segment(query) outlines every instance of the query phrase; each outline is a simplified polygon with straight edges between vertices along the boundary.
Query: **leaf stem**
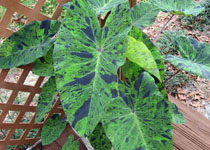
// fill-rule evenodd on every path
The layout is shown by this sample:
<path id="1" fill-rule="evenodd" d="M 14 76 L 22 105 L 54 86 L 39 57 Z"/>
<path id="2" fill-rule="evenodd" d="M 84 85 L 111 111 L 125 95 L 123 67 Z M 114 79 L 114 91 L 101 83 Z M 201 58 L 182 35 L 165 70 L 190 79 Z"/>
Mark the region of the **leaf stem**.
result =
<path id="1" fill-rule="evenodd" d="M 174 16 L 174 14 L 172 14 L 172 15 L 162 27 L 156 36 L 153 41 L 153 43 L 157 43 L 156 42 L 160 35 L 167 25 L 171 20 Z"/>
<path id="2" fill-rule="evenodd" d="M 163 82 L 163 84 L 167 83 L 170 79 L 183 70 L 177 70 L 176 72 Z"/>
<path id="3" fill-rule="evenodd" d="M 28 150 L 32 150 L 41 143 L 41 139 L 38 141 L 33 145 L 29 148 L 26 149 Z"/>

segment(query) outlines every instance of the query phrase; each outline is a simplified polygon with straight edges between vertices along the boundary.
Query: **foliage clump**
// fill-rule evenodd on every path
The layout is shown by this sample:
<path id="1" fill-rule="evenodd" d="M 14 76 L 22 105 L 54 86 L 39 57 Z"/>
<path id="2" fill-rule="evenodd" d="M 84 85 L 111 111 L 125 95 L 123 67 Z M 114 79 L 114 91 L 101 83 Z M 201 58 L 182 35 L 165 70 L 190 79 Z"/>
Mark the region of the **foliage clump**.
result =
<path id="1" fill-rule="evenodd" d="M 172 1 L 168 6 L 167 1 L 153 0 L 146 2 L 139 3 L 131 9 L 127 0 L 91 1 L 93 0 L 74 0 L 64 5 L 65 13 L 63 21 L 47 20 L 40 22 L 34 22 L 24 27 L 6 40 L 0 49 L 0 53 L 3 52 L 7 54 L 0 56 L 0 68 L 7 69 L 35 62 L 33 73 L 43 76 L 50 76 L 49 80 L 43 87 L 37 107 L 36 122 L 40 122 L 50 109 L 59 94 L 62 106 L 66 116 L 61 118 L 59 114 L 55 115 L 46 122 L 41 133 L 42 143 L 45 145 L 49 144 L 58 138 L 66 126 L 67 122 L 75 129 L 80 136 L 89 139 L 93 147 L 100 150 L 106 147 L 118 150 L 153 149 L 164 149 L 173 150 L 172 131 L 172 122 L 177 123 L 184 123 L 185 121 L 182 114 L 174 104 L 169 101 L 164 86 L 164 76 L 165 72 L 163 59 L 157 47 L 152 43 L 147 35 L 141 30 L 145 27 L 151 25 L 154 21 L 159 10 L 165 11 L 169 11 L 174 14 L 191 15 L 198 15 L 204 8 L 192 0 L 185 0 L 192 5 L 182 5 L 182 1 Z M 200 43 L 189 38 L 179 36 L 178 40 L 171 47 L 178 47 L 183 59 L 172 55 L 165 55 L 164 58 L 180 69 L 193 73 L 206 78 L 210 78 L 210 69 L 208 61 L 204 61 L 201 68 L 196 71 L 193 67 L 199 68 L 200 57 L 196 50 L 202 49 L 202 53 L 206 58 L 210 55 L 207 51 L 208 45 Z M 69 137 L 63 149 L 74 145 L 78 146 L 78 143 L 73 141 L 73 137 Z M 148 11 L 142 8 L 151 8 L 156 11 Z M 194 60 L 195 66 L 189 63 Z M 195 54 L 198 58 L 194 59 Z"/>

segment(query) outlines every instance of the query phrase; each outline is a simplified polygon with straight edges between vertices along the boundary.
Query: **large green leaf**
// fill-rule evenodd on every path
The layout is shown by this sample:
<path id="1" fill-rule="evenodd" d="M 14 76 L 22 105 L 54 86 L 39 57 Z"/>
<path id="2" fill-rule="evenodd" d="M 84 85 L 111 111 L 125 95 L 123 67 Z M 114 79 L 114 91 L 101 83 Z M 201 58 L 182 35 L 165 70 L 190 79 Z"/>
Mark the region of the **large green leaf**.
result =
<path id="1" fill-rule="evenodd" d="M 182 37 L 178 37 L 177 40 L 177 42 L 182 58 L 177 56 L 169 55 L 164 56 L 165 60 L 166 60 L 174 65 L 178 68 L 185 71 L 199 76 L 208 79 L 210 79 L 210 44 L 206 43 L 200 43 L 196 40 L 192 38 Z"/>
<path id="2" fill-rule="evenodd" d="M 96 127 L 93 132 L 89 137 L 88 135 L 88 139 L 94 149 L 95 150 L 111 150 L 112 146 L 112 145 L 110 141 L 106 135 L 102 125 L 102 123 L 99 123 Z"/>
<path id="3" fill-rule="evenodd" d="M 165 71 L 164 73 L 165 68 L 163 60 L 161 55 L 157 47 L 152 43 L 147 35 L 143 32 L 137 28 L 135 27 L 134 26 L 130 32 L 129 31 L 129 36 L 133 37 L 134 38 L 138 41 L 143 42 L 151 52 L 153 57 L 154 57 L 155 60 L 159 70 L 161 81 L 165 80 L 164 79 L 164 77 Z"/>
<path id="4" fill-rule="evenodd" d="M 36 60 L 32 70 L 33 74 L 35 74 L 41 76 L 54 76 L 54 72 L 53 59 L 53 51 L 54 47 L 53 47 L 48 51 L 47 55 Z"/>
<path id="5" fill-rule="evenodd" d="M 166 101 L 170 107 L 170 113 L 172 118 L 172 122 L 178 124 L 183 124 L 185 123 L 185 119 L 182 113 L 175 104 L 171 103 L 168 99 L 168 96 L 166 91 L 164 87 L 161 86 L 164 85 L 159 83 L 157 84 L 156 82 L 156 84 L 158 87 L 161 93 Z M 136 81 L 131 79 L 134 79 L 138 78 L 138 75 L 143 72 L 143 69 L 142 69 L 136 64 L 132 62 L 128 61 L 126 61 L 126 62 L 122 67 L 123 74 L 124 78 L 128 84 L 134 84 L 135 82 Z"/>
<path id="6" fill-rule="evenodd" d="M 151 52 L 143 42 L 137 40 L 130 36 L 128 36 L 128 42 L 127 57 L 129 60 L 137 64 L 145 70 L 147 71 L 156 77 L 161 81 L 159 70 L 153 56 Z"/>
<path id="7" fill-rule="evenodd" d="M 60 22 L 53 20 L 44 20 L 46 21 L 38 22 L 32 22 L 31 24 L 27 25 L 21 29 L 17 32 L 13 34 L 6 40 L 4 42 L 0 49 L 0 51 L 5 51 L 5 48 L 9 53 L 11 55 L 0 57 L 0 68 L 5 69 L 11 68 L 22 65 L 28 64 L 34 62 L 36 59 L 46 55 L 49 50 L 52 46 L 55 40 L 51 38 L 57 33 L 57 32 L 60 26 Z"/>
<path id="8" fill-rule="evenodd" d="M 73 18 L 64 20 L 63 24 L 57 35 L 54 52 L 54 66 L 55 70 L 57 87 L 61 97 L 61 103 L 70 123 L 81 136 L 88 136 L 94 129 L 105 112 L 105 108 L 112 101 L 112 97 L 117 93 L 112 93 L 117 87 L 117 69 L 124 64 L 126 58 L 127 40 L 127 35 L 130 29 L 131 23 L 130 15 L 126 5 L 120 5 L 115 9 L 112 10 L 112 12 L 108 18 L 104 27 L 100 28 L 96 12 L 90 7 L 86 0 L 81 0 L 77 1 L 73 1 L 71 6 L 67 14 L 66 19 L 70 14 Z"/>
<path id="9" fill-rule="evenodd" d="M 92 8 L 97 12 L 97 16 L 98 15 L 104 14 L 110 11 L 114 8 L 115 8 L 120 4 L 122 4 L 128 1 L 129 0 L 87 0 Z"/>
<path id="10" fill-rule="evenodd" d="M 51 118 L 47 120 L 42 129 L 41 136 L 42 141 L 42 145 L 48 145 L 50 144 L 58 138 L 64 130 L 66 126 L 66 120 L 64 119 L 60 120 L 60 116 L 57 114 L 56 114 L 51 117 Z"/>
<path id="11" fill-rule="evenodd" d="M 130 150 L 143 149 L 147 150 L 156 149 L 160 149 L 173 150 L 172 133 L 171 116 L 169 106 L 167 102 L 163 98 L 156 85 L 155 84 L 154 79 L 146 72 L 142 72 L 144 73 L 139 74 L 138 78 L 132 79 L 136 76 L 130 76 L 131 80 L 136 81 L 129 84 L 123 83 L 119 85 L 119 89 L 120 97 L 118 97 L 111 103 L 107 112 L 102 121 L 106 134 L 111 141 L 115 150 Z"/>
<path id="12" fill-rule="evenodd" d="M 42 89 L 42 91 L 39 97 L 38 102 L 37 108 L 36 111 L 36 115 L 35 122 L 37 123 L 41 122 L 45 117 L 47 112 L 48 113 L 50 111 L 53 105 L 57 98 L 57 95 L 58 93 L 56 88 L 55 77 L 51 77 L 45 84 Z"/>
<path id="13" fill-rule="evenodd" d="M 164 11 L 171 12 L 173 14 L 178 15 L 176 14 L 185 15 L 192 15 L 196 16 L 200 13 L 205 10 L 205 8 L 201 6 L 201 4 L 197 2 L 196 2 L 193 0 L 151 0 L 151 1 L 154 5 L 158 7 Z"/>
<path id="14" fill-rule="evenodd" d="M 63 144 L 62 150 L 79 150 L 79 142 L 78 141 L 74 141 L 74 137 L 75 136 L 72 135 L 68 136 L 68 138 L 64 145 Z"/>
<path id="15" fill-rule="evenodd" d="M 131 15 L 133 27 L 134 26 L 138 28 L 142 28 L 152 25 L 156 18 L 158 14 L 159 10 L 160 9 L 149 2 L 143 2 L 139 3 L 131 9 Z"/>
<path id="16" fill-rule="evenodd" d="M 166 91 L 164 87 L 161 86 L 164 85 L 158 82 L 158 83 L 155 84 L 158 86 L 159 90 L 166 101 L 169 105 L 170 107 L 170 111 L 172 118 L 172 122 L 178 124 L 183 124 L 185 123 L 185 119 L 182 113 L 175 104 L 171 103 L 168 99 L 168 96 Z M 123 74 L 124 78 L 128 84 L 134 84 L 135 82 L 135 80 L 131 80 L 137 78 L 139 74 L 145 71 L 136 64 L 132 62 L 128 61 L 126 61 L 126 62 L 122 67 Z"/>

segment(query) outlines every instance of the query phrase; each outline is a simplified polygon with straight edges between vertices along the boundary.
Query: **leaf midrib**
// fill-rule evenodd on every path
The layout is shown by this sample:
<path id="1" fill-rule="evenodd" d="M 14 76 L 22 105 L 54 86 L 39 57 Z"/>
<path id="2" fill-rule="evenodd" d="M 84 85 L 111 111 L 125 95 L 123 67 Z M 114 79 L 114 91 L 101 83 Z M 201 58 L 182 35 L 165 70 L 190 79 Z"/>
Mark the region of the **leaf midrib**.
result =
<path id="1" fill-rule="evenodd" d="M 142 138 L 146 148 L 146 150 L 149 150 L 147 146 L 147 144 L 143 135 L 143 133 L 140 127 L 140 121 L 138 119 L 136 114 L 134 113 L 133 112 L 134 120 L 135 121 L 137 125 L 137 129 L 138 129 Z"/>

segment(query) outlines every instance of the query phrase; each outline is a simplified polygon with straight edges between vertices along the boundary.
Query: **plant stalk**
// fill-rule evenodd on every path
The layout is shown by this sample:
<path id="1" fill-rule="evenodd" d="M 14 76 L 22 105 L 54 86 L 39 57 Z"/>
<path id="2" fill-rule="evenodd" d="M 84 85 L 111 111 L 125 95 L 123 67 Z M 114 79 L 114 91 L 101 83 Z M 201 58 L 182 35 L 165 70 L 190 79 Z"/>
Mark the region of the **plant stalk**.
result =
<path id="1" fill-rule="evenodd" d="M 176 72 L 163 82 L 163 84 L 167 83 L 170 79 L 183 70 L 177 70 Z"/>
<path id="2" fill-rule="evenodd" d="M 32 150 L 41 143 L 41 139 L 38 141 L 33 145 L 29 148 L 25 149 L 28 150 Z"/>
<path id="3" fill-rule="evenodd" d="M 172 14 L 172 15 L 163 26 L 160 30 L 156 36 L 153 41 L 153 43 L 157 43 L 156 42 L 160 35 L 167 25 L 171 20 L 174 16 L 174 14 Z"/>

